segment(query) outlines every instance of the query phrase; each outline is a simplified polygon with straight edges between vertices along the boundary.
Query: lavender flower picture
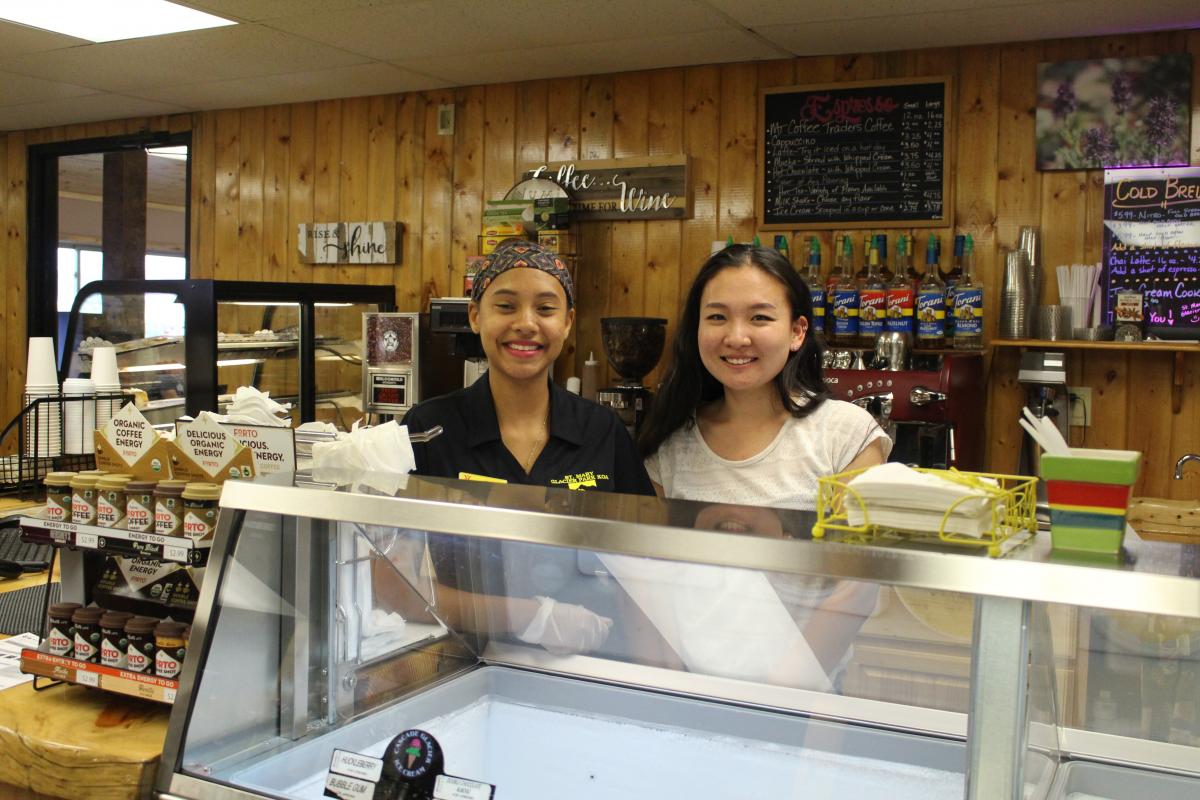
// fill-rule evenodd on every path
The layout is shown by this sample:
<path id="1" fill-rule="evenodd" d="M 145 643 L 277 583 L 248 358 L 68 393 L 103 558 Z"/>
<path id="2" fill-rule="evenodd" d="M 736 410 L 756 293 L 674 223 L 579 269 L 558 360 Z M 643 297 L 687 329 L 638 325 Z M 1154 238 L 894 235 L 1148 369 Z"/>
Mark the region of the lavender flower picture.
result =
<path id="1" fill-rule="evenodd" d="M 1037 65 L 1038 101 L 1036 116 L 1037 165 L 1039 170 L 1098 169 L 1108 167 L 1187 165 L 1190 140 L 1191 55 L 1186 53 L 1161 56 L 1049 63 Z"/>

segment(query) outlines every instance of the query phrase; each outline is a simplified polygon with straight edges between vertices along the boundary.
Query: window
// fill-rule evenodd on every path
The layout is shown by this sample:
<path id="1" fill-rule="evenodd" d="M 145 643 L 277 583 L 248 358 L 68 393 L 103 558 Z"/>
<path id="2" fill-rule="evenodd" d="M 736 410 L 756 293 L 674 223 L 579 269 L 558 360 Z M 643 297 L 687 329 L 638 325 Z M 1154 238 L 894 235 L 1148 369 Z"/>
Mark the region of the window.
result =
<path id="1" fill-rule="evenodd" d="M 101 279 L 103 272 L 103 253 L 99 250 L 81 247 L 61 246 L 57 250 L 57 308 L 59 312 L 68 313 L 80 289 L 92 281 Z M 155 336 L 181 336 L 184 332 L 184 310 L 170 294 L 146 294 L 144 317 L 145 324 L 143 335 L 148 338 Z M 147 280 L 173 280 L 186 278 L 186 259 L 179 255 L 147 254 L 145 258 L 145 276 Z M 103 314 L 102 297 L 97 295 L 88 299 L 80 309 L 82 314 Z"/>
<path id="2" fill-rule="evenodd" d="M 182 336 L 184 332 L 184 309 L 176 300 L 175 296 L 166 294 L 146 294 L 145 299 L 145 336 Z M 145 276 L 147 280 L 181 280 L 186 278 L 186 259 L 182 256 L 147 254 L 145 258 Z"/>
<path id="3" fill-rule="evenodd" d="M 60 246 L 57 251 L 57 310 L 64 313 L 69 312 L 80 289 L 88 283 L 102 278 L 103 270 L 103 254 L 100 250 L 89 248 Z M 103 314 L 100 296 L 95 296 L 87 301 L 80 309 L 83 314 Z"/>

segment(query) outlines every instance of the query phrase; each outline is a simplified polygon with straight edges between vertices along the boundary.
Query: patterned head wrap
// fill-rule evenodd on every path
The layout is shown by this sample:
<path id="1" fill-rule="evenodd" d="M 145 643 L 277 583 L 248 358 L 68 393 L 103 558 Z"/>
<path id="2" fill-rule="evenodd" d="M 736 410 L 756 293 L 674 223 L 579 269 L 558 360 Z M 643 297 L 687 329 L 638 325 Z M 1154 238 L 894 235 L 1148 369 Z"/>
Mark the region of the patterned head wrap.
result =
<path id="1" fill-rule="evenodd" d="M 524 267 L 538 269 L 551 275 L 563 286 L 569 309 L 574 307 L 574 286 L 566 264 L 560 256 L 549 251 L 535 242 L 513 238 L 502 242 L 486 260 L 483 268 L 475 277 L 471 300 L 478 303 L 486 290 L 496 277 L 513 268 Z"/>

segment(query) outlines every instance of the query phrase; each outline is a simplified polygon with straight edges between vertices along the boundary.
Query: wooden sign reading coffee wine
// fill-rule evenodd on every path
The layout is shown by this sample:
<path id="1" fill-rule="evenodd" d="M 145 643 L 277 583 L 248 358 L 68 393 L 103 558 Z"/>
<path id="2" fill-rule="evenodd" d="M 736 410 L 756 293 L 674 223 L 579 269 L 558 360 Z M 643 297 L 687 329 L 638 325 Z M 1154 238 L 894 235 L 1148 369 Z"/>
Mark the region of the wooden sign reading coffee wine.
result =
<path id="1" fill-rule="evenodd" d="M 758 216 L 760 230 L 842 227 L 943 226 L 951 225 L 947 120 L 951 119 L 949 78 L 939 77 L 764 89 L 759 97 Z"/>
<path id="2" fill-rule="evenodd" d="M 687 219 L 693 217 L 693 198 L 689 159 L 682 155 L 676 156 L 548 163 L 527 168 L 523 178 L 550 180 L 562 187 L 569 195 L 571 216 L 573 221 L 602 221 L 676 219 Z"/>

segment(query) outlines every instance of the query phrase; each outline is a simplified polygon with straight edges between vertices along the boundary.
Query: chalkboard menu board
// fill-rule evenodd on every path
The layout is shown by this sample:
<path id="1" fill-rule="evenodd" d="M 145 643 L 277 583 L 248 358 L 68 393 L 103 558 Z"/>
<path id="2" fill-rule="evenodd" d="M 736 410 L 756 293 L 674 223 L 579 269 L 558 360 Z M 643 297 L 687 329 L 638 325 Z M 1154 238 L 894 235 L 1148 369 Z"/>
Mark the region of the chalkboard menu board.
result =
<path id="1" fill-rule="evenodd" d="M 1105 189 L 1102 278 L 1105 319 L 1111 324 L 1118 291 L 1136 291 L 1143 295 L 1145 323 L 1150 332 L 1165 338 L 1177 337 L 1194 338 L 1200 331 L 1200 167 L 1105 171 Z"/>
<path id="2" fill-rule="evenodd" d="M 949 78 L 924 78 L 767 89 L 760 94 L 758 192 L 759 228 L 766 230 L 829 227 L 948 226 L 950 206 L 946 123 L 949 116 Z"/>

